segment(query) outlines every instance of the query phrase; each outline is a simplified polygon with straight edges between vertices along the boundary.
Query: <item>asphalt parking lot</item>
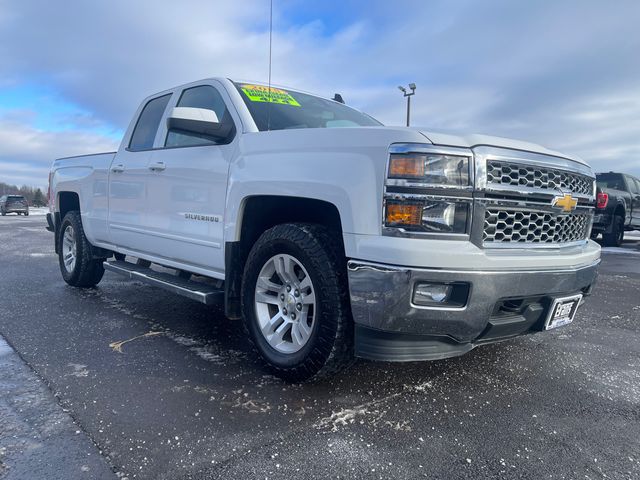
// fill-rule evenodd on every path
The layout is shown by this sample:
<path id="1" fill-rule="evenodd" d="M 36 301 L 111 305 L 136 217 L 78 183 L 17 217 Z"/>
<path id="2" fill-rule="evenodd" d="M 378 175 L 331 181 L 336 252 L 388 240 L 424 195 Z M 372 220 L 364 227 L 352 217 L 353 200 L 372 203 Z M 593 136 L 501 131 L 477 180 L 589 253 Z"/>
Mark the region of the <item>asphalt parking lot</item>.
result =
<path id="1" fill-rule="evenodd" d="M 238 323 L 225 319 L 219 310 L 107 273 L 97 289 L 81 291 L 69 287 L 61 280 L 50 233 L 44 230 L 44 216 L 0 218 L 0 478 L 16 479 L 93 478 L 270 478 L 497 478 L 617 479 L 640 478 L 640 236 L 626 241 L 623 248 L 604 251 L 598 287 L 573 324 L 553 331 L 479 348 L 460 358 L 428 363 L 388 364 L 359 361 L 353 368 L 332 380 L 291 386 L 266 373 L 244 340 Z"/>

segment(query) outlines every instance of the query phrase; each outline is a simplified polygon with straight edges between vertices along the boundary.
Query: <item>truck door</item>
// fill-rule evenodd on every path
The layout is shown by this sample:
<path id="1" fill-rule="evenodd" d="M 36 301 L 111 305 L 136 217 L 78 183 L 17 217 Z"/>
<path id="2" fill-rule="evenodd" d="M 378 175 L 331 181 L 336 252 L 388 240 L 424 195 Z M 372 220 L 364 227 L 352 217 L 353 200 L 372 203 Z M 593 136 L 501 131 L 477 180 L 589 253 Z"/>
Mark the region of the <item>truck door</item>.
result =
<path id="1" fill-rule="evenodd" d="M 631 195 L 632 211 L 632 218 L 631 223 L 636 229 L 640 229 L 640 180 L 634 177 L 627 176 L 627 182 L 629 186 L 629 191 Z"/>
<path id="2" fill-rule="evenodd" d="M 203 84 L 184 89 L 176 103 L 176 107 L 202 108 L 214 111 L 219 121 L 229 127 L 229 135 L 222 140 L 182 131 L 168 130 L 165 124 L 164 148 L 154 149 L 149 164 L 147 208 L 148 227 L 154 234 L 156 255 L 185 264 L 222 272 L 224 268 L 224 241 L 223 232 L 226 191 L 229 167 L 236 145 L 236 125 L 229 107 L 231 103 L 224 90 L 212 84 Z"/>
<path id="3" fill-rule="evenodd" d="M 109 241 L 117 246 L 136 252 L 151 252 L 153 243 L 149 239 L 146 233 L 147 179 L 149 172 L 148 167 L 155 138 L 162 118 L 172 94 L 167 94 L 149 100 L 142 109 L 135 124 L 128 146 L 121 147 L 111 163 L 109 174 L 109 200 L 108 227 Z"/>

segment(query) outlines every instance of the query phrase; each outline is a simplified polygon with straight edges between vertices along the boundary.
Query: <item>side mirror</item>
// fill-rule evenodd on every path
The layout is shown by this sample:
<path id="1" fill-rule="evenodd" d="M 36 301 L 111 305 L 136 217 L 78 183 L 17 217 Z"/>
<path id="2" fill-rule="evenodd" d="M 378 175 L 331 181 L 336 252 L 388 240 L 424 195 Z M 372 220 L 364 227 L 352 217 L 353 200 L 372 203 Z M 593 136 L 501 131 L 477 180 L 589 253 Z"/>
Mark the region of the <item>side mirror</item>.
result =
<path id="1" fill-rule="evenodd" d="M 229 127 L 220 123 L 216 113 L 212 110 L 200 108 L 184 107 L 174 107 L 167 119 L 167 128 L 170 130 L 179 131 L 193 134 L 197 136 L 219 139 L 227 137 L 230 131 Z"/>

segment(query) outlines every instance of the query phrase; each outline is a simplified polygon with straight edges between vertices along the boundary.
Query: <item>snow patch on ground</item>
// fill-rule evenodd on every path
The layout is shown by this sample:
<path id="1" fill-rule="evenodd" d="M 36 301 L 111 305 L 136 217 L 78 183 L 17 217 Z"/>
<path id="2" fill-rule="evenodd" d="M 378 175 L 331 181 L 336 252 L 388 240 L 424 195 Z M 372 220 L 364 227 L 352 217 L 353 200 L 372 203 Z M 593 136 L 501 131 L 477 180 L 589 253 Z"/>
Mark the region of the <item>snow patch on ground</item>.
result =
<path id="1" fill-rule="evenodd" d="M 73 371 L 67 374 L 66 376 L 74 376 L 80 378 L 87 377 L 89 373 L 90 372 L 86 369 L 87 365 L 70 363 L 67 365 L 72 368 Z"/>
<path id="2" fill-rule="evenodd" d="M 640 397 L 640 364 L 631 362 L 626 365 L 626 368 L 608 369 L 604 368 L 600 370 L 585 368 L 585 365 L 576 361 L 567 362 L 567 366 L 579 372 L 587 378 L 590 383 L 596 383 L 602 386 L 607 392 L 609 399 L 621 399 L 635 405 Z M 594 393 L 598 394 L 596 390 Z"/>
<path id="3" fill-rule="evenodd" d="M 374 426 L 378 425 L 382 425 L 397 431 L 411 432 L 412 428 L 408 421 L 403 420 L 395 421 L 386 420 L 382 421 L 388 412 L 388 409 L 383 408 L 386 404 L 408 392 L 411 393 L 424 394 L 428 391 L 433 388 L 433 380 L 427 381 L 415 384 L 403 384 L 401 390 L 378 399 L 349 408 L 342 408 L 341 410 L 332 412 L 330 415 L 319 420 L 313 427 L 320 429 L 329 429 L 333 432 L 337 431 L 342 427 L 346 427 L 358 421 L 362 423 L 366 422 Z"/>
<path id="4" fill-rule="evenodd" d="M 37 216 L 43 216 L 50 212 L 48 207 L 30 207 L 29 210 L 29 215 L 32 216 L 32 215 Z"/>

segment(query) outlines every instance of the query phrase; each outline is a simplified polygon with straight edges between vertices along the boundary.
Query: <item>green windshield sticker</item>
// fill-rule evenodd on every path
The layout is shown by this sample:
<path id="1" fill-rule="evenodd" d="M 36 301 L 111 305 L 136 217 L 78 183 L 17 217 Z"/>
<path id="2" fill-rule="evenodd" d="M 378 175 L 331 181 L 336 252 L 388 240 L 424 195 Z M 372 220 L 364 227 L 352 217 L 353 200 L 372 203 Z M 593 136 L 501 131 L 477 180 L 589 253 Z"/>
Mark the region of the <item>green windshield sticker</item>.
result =
<path id="1" fill-rule="evenodd" d="M 242 85 L 241 89 L 251 102 L 267 102 L 300 107 L 301 105 L 286 91 L 272 87 L 269 94 L 269 87 L 257 85 Z"/>

